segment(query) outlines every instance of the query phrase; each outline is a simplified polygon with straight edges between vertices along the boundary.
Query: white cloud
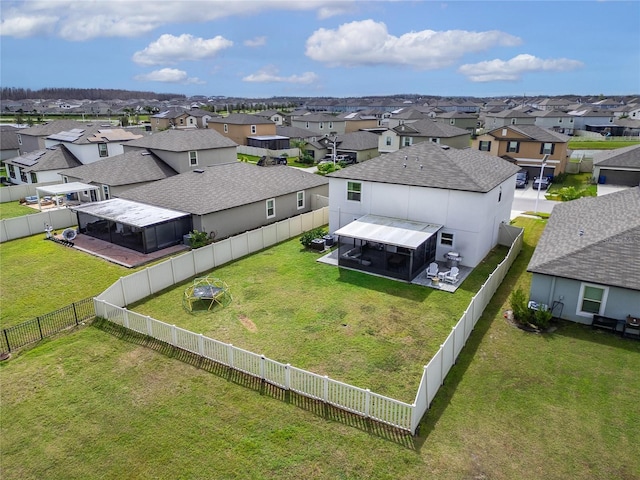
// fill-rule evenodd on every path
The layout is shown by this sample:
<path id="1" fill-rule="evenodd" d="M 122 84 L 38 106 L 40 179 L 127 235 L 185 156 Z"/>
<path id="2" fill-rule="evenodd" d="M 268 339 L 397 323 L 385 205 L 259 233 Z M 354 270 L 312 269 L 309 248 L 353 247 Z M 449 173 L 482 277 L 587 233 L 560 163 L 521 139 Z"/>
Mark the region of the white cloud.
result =
<path id="1" fill-rule="evenodd" d="M 153 71 L 147 74 L 141 74 L 134 77 L 135 80 L 145 82 L 149 81 L 156 82 L 186 84 L 204 84 L 205 82 L 196 77 L 189 77 L 185 71 L 177 69 L 165 68 Z"/>
<path id="2" fill-rule="evenodd" d="M 3 5 L 0 34 L 17 37 L 28 37 L 50 32 L 70 41 L 81 41 L 102 37 L 134 37 L 143 35 L 169 23 L 202 23 L 238 15 L 256 15 L 266 10 L 317 11 L 321 19 L 344 11 L 357 2 L 349 0 L 337 2 L 333 0 L 313 0 L 297 1 L 293 0 L 229 1 L 213 0 L 181 1 L 165 1 L 113 0 L 109 1 L 49 0 L 23 0 L 14 2 L 11 7 Z M 30 28 L 35 25 L 41 28 Z"/>
<path id="3" fill-rule="evenodd" d="M 464 74 L 473 82 L 508 81 L 514 81 L 519 80 L 524 73 L 548 71 L 568 71 L 577 69 L 582 67 L 583 63 L 579 61 L 564 58 L 554 59 L 543 59 L 527 54 L 520 54 L 507 61 L 497 59 L 481 62 L 474 64 L 466 64 L 459 67 L 458 72 Z"/>
<path id="4" fill-rule="evenodd" d="M 499 31 L 474 32 L 461 30 L 438 31 L 426 30 L 406 33 L 398 37 L 390 34 L 385 24 L 370 19 L 343 24 L 335 30 L 321 28 L 313 33 L 308 39 L 306 45 L 306 55 L 312 59 L 333 66 L 392 65 L 404 65 L 419 69 L 435 69 L 445 67 L 454 63 L 465 54 L 483 51 L 495 46 L 517 46 L 522 42 L 518 37 Z"/>
<path id="5" fill-rule="evenodd" d="M 233 42 L 220 36 L 209 39 L 197 38 L 189 34 L 183 34 L 177 37 L 169 34 L 163 34 L 154 42 L 150 44 L 144 50 L 134 53 L 132 58 L 134 62 L 143 65 L 151 65 L 174 64 L 181 61 L 189 61 L 200 60 L 213 57 L 220 51 L 232 46 Z"/>
<path id="6" fill-rule="evenodd" d="M 273 66 L 267 66 L 255 73 L 244 77 L 242 80 L 246 82 L 261 83 L 280 83 L 303 84 L 310 84 L 317 81 L 318 77 L 314 72 L 305 72 L 300 75 L 280 76 L 277 68 Z"/>
<path id="7" fill-rule="evenodd" d="M 267 37 L 265 36 L 260 36 L 252 39 L 248 39 L 244 41 L 244 45 L 250 47 L 258 47 L 266 45 L 267 41 Z"/>

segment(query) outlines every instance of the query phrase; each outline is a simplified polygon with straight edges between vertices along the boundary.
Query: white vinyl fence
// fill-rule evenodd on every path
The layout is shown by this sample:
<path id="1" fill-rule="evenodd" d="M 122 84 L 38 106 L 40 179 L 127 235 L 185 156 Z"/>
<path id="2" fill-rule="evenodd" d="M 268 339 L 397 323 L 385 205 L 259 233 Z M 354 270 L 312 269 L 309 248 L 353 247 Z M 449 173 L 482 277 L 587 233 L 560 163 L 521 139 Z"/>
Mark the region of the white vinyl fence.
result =
<path id="1" fill-rule="evenodd" d="M 328 208 L 312 212 L 269 226 L 245 233 L 177 257 L 120 279 L 94 300 L 96 315 L 123 327 L 148 336 L 257 378 L 276 386 L 362 416 L 415 434 L 423 417 L 486 307 L 504 278 L 522 247 L 522 229 L 506 225 L 501 226 L 503 239 L 514 239 L 507 255 L 491 274 L 472 300 L 460 319 L 438 351 L 426 366 L 413 405 L 357 387 L 269 359 L 265 357 L 128 310 L 123 307 L 170 286 L 227 262 L 269 246 L 313 228 L 327 223 Z"/>
<path id="2" fill-rule="evenodd" d="M 0 220 L 0 243 L 3 242 L 42 233 L 44 238 L 45 227 L 46 223 L 56 229 L 63 229 L 77 224 L 77 219 L 76 214 L 67 208 L 59 208 L 57 209 L 51 209 L 38 213 Z"/>

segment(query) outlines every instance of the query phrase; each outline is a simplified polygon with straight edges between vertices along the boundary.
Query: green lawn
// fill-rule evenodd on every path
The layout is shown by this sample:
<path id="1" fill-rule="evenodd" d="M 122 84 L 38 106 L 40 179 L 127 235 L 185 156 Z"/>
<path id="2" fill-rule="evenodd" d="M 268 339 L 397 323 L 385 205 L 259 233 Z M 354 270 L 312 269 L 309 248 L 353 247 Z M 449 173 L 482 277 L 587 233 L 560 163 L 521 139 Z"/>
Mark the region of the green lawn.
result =
<path id="1" fill-rule="evenodd" d="M 636 141 L 609 140 L 605 140 L 604 137 L 591 139 L 586 137 L 572 137 L 567 147 L 572 150 L 605 150 L 621 148 L 639 144 L 640 140 Z"/>
<path id="2" fill-rule="evenodd" d="M 574 324 L 561 324 L 556 332 L 542 335 L 528 334 L 508 324 L 502 316 L 510 291 L 517 286 L 529 287 L 530 275 L 524 271 L 545 222 L 520 218 L 517 223 L 527 228 L 523 250 L 472 335 L 424 419 L 418 438 L 404 436 L 293 396 L 286 398 L 254 382 L 250 385 L 223 369 L 199 367 L 167 349 L 112 334 L 94 325 L 46 342 L 0 364 L 0 400 L 2 404 L 0 443 L 3 479 L 118 479 L 122 478 L 321 479 L 525 479 L 638 479 L 640 460 L 636 447 L 640 442 L 640 411 L 636 407 L 640 381 L 636 366 L 640 358 L 640 343 Z"/>
<path id="3" fill-rule="evenodd" d="M 507 247 L 499 247 L 479 265 L 454 294 L 343 269 L 317 262 L 318 252 L 303 250 L 298 239 L 293 239 L 216 269 L 212 274 L 228 283 L 233 296 L 233 302 L 225 308 L 216 308 L 192 316 L 182 308 L 183 293 L 190 280 L 128 308 L 135 311 L 265 356 L 407 402 L 412 404 L 422 373 L 422 368 L 437 351 L 461 316 L 472 297 L 506 254 Z"/>
<path id="4" fill-rule="evenodd" d="M 553 182 L 546 193 L 546 195 L 553 195 L 558 193 L 563 188 L 568 187 L 572 187 L 579 191 L 585 191 L 584 196 L 597 196 L 597 185 L 591 183 L 592 173 L 590 172 L 582 172 L 584 173 L 572 174 L 567 174 L 562 181 L 554 178 Z"/>
<path id="5" fill-rule="evenodd" d="M 41 212 L 28 206 L 22 205 L 17 201 L 9 202 L 0 203 L 0 220 L 22 216 Z"/>

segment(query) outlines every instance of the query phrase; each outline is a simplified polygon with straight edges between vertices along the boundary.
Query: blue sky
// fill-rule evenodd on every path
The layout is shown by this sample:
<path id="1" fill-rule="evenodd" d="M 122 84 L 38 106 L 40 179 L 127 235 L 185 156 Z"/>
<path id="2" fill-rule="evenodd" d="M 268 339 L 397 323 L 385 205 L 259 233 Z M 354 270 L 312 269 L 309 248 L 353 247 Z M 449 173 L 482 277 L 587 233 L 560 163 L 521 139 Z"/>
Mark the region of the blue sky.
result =
<path id="1" fill-rule="evenodd" d="M 448 96 L 620 95 L 640 94 L 640 1 L 449 1 L 205 0 L 38 0 L 20 1 L 2 0 L 0 16 L 1 86 L 37 89 L 49 87 L 109 88 L 192 95 L 258 97 L 287 96 L 365 96 L 409 93 Z"/>

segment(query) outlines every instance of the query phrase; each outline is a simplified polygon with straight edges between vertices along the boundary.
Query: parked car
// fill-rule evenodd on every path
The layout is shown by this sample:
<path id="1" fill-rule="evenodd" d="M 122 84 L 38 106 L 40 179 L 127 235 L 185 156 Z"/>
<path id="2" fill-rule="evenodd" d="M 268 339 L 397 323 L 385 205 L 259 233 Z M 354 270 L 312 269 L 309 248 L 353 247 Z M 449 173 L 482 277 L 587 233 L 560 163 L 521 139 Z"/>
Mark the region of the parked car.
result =
<path id="1" fill-rule="evenodd" d="M 342 164 L 346 165 L 350 165 L 358 163 L 356 158 L 355 155 L 351 155 L 345 154 L 347 155 L 339 155 L 336 157 L 336 161 Z"/>
<path id="2" fill-rule="evenodd" d="M 516 178 L 516 188 L 526 188 L 529 182 L 529 174 L 527 170 L 522 170 L 517 173 Z"/>
<path id="3" fill-rule="evenodd" d="M 533 182 L 533 184 L 532 188 L 536 190 L 540 189 L 541 190 L 545 190 L 549 187 L 551 183 L 548 177 L 542 177 L 540 178 L 536 177 Z"/>
<path id="4" fill-rule="evenodd" d="M 258 166 L 281 165 L 287 165 L 287 158 L 282 156 L 276 157 L 269 157 L 263 156 L 258 160 L 257 164 Z"/>

